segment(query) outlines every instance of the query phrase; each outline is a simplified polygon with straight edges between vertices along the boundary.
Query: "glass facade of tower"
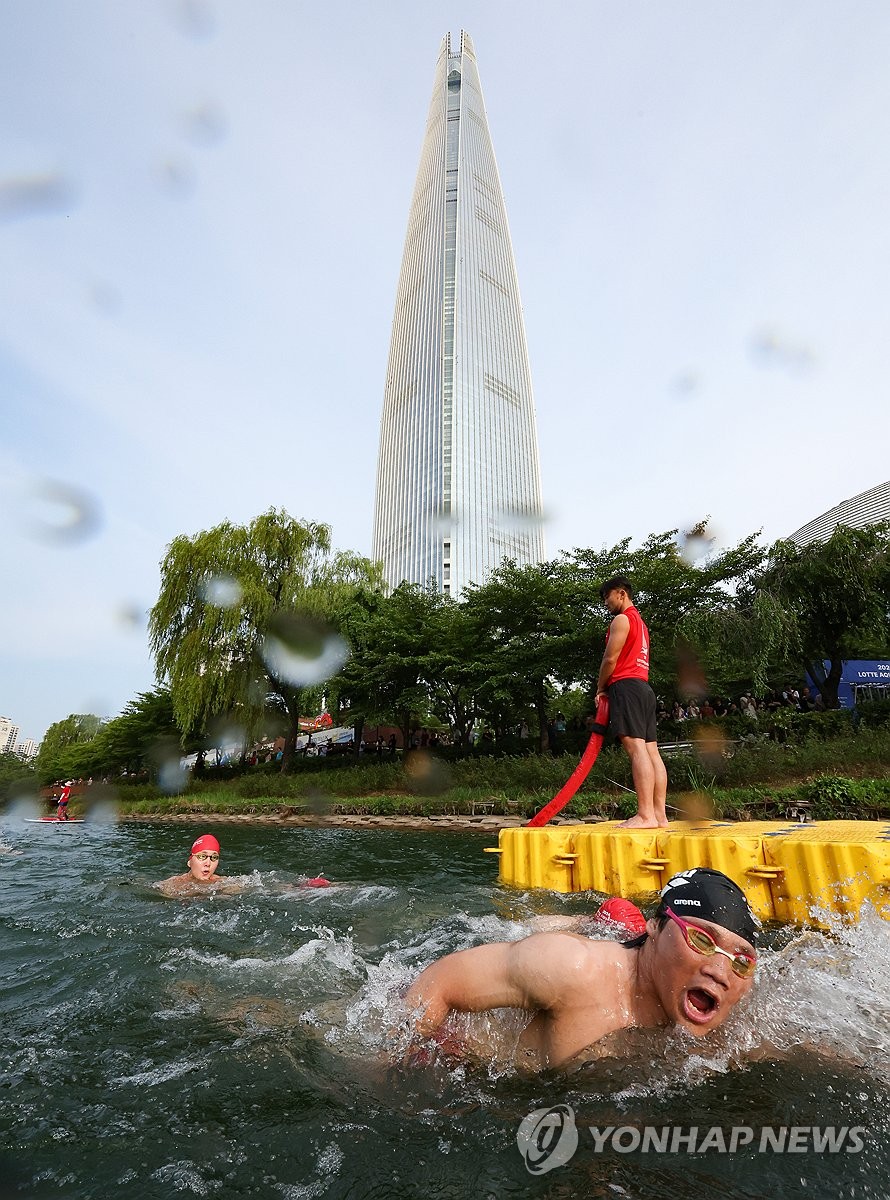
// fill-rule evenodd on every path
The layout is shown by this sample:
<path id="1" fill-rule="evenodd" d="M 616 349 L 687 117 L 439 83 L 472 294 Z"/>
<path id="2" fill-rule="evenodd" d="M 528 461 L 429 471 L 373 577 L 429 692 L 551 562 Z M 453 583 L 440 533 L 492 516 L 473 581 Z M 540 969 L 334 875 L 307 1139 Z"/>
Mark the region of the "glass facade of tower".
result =
<path id="1" fill-rule="evenodd" d="M 388 583 L 433 581 L 439 589 L 457 597 L 468 582 L 482 582 L 505 557 L 526 565 L 544 558 L 539 466 L 533 395 L 519 291 L 504 202 L 490 136 L 472 41 L 462 32 L 459 53 L 451 53 L 450 35 L 443 40 L 409 219 L 394 316 L 381 427 L 374 534 L 374 556 L 383 562 Z"/>

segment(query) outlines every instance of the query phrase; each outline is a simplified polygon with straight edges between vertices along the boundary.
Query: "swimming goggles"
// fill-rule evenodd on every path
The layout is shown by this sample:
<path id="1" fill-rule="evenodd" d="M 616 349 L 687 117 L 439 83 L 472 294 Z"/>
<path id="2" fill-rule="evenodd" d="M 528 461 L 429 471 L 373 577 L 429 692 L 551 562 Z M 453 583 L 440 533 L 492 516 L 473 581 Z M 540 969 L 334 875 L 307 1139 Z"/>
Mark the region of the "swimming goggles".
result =
<path id="1" fill-rule="evenodd" d="M 677 916 L 668 906 L 663 910 L 682 930 L 686 943 L 693 951 L 708 957 L 718 953 L 730 959 L 733 972 L 741 978 L 750 978 L 755 972 L 757 961 L 755 957 L 743 952 L 732 953 L 721 948 L 709 933 L 697 926 L 688 923 Z"/>
<path id="2" fill-rule="evenodd" d="M 220 855 L 216 852 L 198 852 L 193 856 L 199 861 L 204 861 L 209 860 L 214 862 L 219 860 Z"/>

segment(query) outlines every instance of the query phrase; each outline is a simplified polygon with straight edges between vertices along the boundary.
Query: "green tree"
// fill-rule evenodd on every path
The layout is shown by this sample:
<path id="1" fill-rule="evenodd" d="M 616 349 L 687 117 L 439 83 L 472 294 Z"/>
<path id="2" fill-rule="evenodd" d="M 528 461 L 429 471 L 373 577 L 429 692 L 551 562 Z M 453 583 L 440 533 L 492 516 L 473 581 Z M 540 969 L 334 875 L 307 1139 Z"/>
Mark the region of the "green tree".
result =
<path id="1" fill-rule="evenodd" d="M 418 585 L 403 583 L 387 596 L 376 594 L 351 607 L 342 625 L 351 647 L 351 657 L 335 682 L 341 702 L 347 703 L 357 725 L 361 717 L 397 725 L 402 730 L 405 746 L 409 743 L 412 720 L 423 716 L 430 707 L 430 696 L 424 669 L 424 658 L 434 633 L 434 615 L 444 598 Z"/>
<path id="2" fill-rule="evenodd" d="M 117 774 L 124 770 L 132 774 L 147 770 L 153 773 L 165 762 L 180 756 L 183 750 L 182 735 L 176 723 L 171 693 L 167 687 L 157 687 L 149 691 L 140 693 L 127 704 L 120 715 L 103 725 L 91 747 L 89 774 Z"/>
<path id="3" fill-rule="evenodd" d="M 890 645 L 890 522 L 857 529 L 839 524 L 826 542 L 812 542 L 802 547 L 790 540 L 780 540 L 771 547 L 767 564 L 754 583 L 751 611 L 755 611 L 755 600 L 768 609 L 772 643 L 786 646 L 786 657 L 811 674 L 828 708 L 838 707 L 838 690 L 844 659 L 886 654 Z"/>
<path id="4" fill-rule="evenodd" d="M 31 793 L 37 788 L 37 775 L 33 761 L 25 758 L 16 751 L 7 751 L 0 754 L 0 800 L 6 800 L 13 797 L 18 793 Z"/>
<path id="5" fill-rule="evenodd" d="M 677 529 L 650 535 L 640 547 L 632 551 L 629 538 L 603 550 L 577 549 L 564 558 L 576 577 L 578 619 L 591 622 L 597 631 L 591 660 L 592 674 L 579 677 L 595 679 L 602 653 L 607 617 L 599 599 L 599 587 L 606 578 L 621 573 L 633 583 L 636 599 L 650 631 L 652 650 L 651 683 L 656 692 L 666 695 L 695 682 L 713 691 L 723 689 L 739 670 L 738 655 L 731 657 L 729 649 L 742 649 L 727 632 L 738 609 L 736 595 L 754 576 L 764 560 L 764 551 L 757 543 L 757 533 L 722 551 L 713 551 L 705 519 L 683 535 Z"/>
<path id="6" fill-rule="evenodd" d="M 486 695 L 490 700 L 492 673 L 496 666 L 495 647 L 489 631 L 480 619 L 478 606 L 461 603 L 440 594 L 431 610 L 421 671 L 428 689 L 432 711 L 452 729 L 459 743 L 466 744 L 471 727 L 482 714 L 481 705 Z"/>
<path id="7" fill-rule="evenodd" d="M 172 542 L 163 561 L 160 595 L 150 614 L 149 634 L 159 680 L 169 683 L 177 725 L 184 733 L 209 726 L 216 718 L 229 717 L 252 739 L 270 706 L 286 718 L 285 768 L 295 747 L 306 690 L 336 672 L 341 660 L 341 642 L 335 628 L 358 591 L 380 586 L 380 568 L 363 557 L 348 552 L 332 553 L 329 526 L 296 520 L 282 510 L 271 509 L 243 527 L 226 522 L 192 537 L 180 536 Z"/>
<path id="8" fill-rule="evenodd" d="M 71 714 L 63 720 L 54 723 L 47 729 L 37 754 L 35 764 L 39 776 L 45 783 L 68 776 L 81 774 L 77 768 L 81 757 L 72 751 L 90 742 L 96 737 L 101 725 L 101 719 L 93 714 Z"/>
<path id="9" fill-rule="evenodd" d="M 554 682 L 572 683 L 583 662 L 583 649 L 591 640 L 591 630 L 578 620 L 579 588 L 565 562 L 551 562 L 522 566 L 508 559 L 495 570 L 485 585 L 469 587 L 465 605 L 477 628 L 486 632 L 489 652 L 479 660 L 488 675 L 478 701 L 495 724 L 502 727 L 509 712 L 514 720 L 533 707 L 538 718 L 541 750 L 547 749 L 547 711 Z"/>

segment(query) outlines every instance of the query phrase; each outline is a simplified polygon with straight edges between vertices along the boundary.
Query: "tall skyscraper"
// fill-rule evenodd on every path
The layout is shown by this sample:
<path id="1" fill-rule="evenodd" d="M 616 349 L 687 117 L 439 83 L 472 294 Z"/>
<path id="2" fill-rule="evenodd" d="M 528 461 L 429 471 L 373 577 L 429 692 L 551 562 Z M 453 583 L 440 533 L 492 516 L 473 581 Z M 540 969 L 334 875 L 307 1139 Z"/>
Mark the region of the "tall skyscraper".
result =
<path id="1" fill-rule="evenodd" d="M 462 31 L 459 52 L 452 53 L 450 34 L 443 39 L 410 213 L 394 315 L 381 426 L 374 534 L 374 556 L 383 561 L 388 583 L 435 581 L 438 588 L 456 597 L 469 581 L 481 583 L 505 557 L 526 565 L 544 558 L 539 464 L 533 395 L 519 291 L 505 207 L 471 38 Z"/>

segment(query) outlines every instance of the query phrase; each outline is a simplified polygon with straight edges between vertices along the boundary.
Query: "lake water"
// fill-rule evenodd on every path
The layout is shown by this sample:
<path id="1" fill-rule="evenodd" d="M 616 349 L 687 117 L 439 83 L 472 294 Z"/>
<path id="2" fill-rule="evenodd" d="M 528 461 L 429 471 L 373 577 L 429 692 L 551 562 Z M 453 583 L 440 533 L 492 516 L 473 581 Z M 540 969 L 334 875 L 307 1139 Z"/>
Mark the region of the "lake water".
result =
<path id="1" fill-rule="evenodd" d="M 510 1068 L 436 1063 L 414 1070 L 387 1061 L 398 1019 L 398 990 L 432 957 L 485 940 L 516 938 L 534 911 L 581 912 L 596 898 L 515 894 L 496 886 L 496 862 L 481 850 L 494 839 L 467 834 L 326 830 L 207 823 L 35 826 L 6 818 L 0 829 L 0 1196 L 87 1198 L 382 1198 L 623 1197 L 681 1200 L 721 1197 L 887 1198 L 890 1186 L 890 926 L 867 912 L 860 926 L 831 934 L 774 932 L 750 1000 L 714 1039 L 696 1043 L 673 1031 L 631 1035 L 570 1077 L 520 1078 Z M 151 889 L 152 882 L 183 871 L 191 838 L 210 829 L 223 842 L 222 874 L 250 876 L 243 894 L 171 901 Z M 516 1131 L 529 1113 L 569 1105 L 576 1123 L 578 1150 L 562 1139 L 565 1163 L 535 1175 L 538 1141 L 519 1151 Z M 280 885 L 322 872 L 339 885 L 328 890 L 287 892 Z M 836 1138 L 837 1151 L 815 1149 L 813 1139 Z M 663 1153 L 651 1140 L 668 1130 Z"/>

